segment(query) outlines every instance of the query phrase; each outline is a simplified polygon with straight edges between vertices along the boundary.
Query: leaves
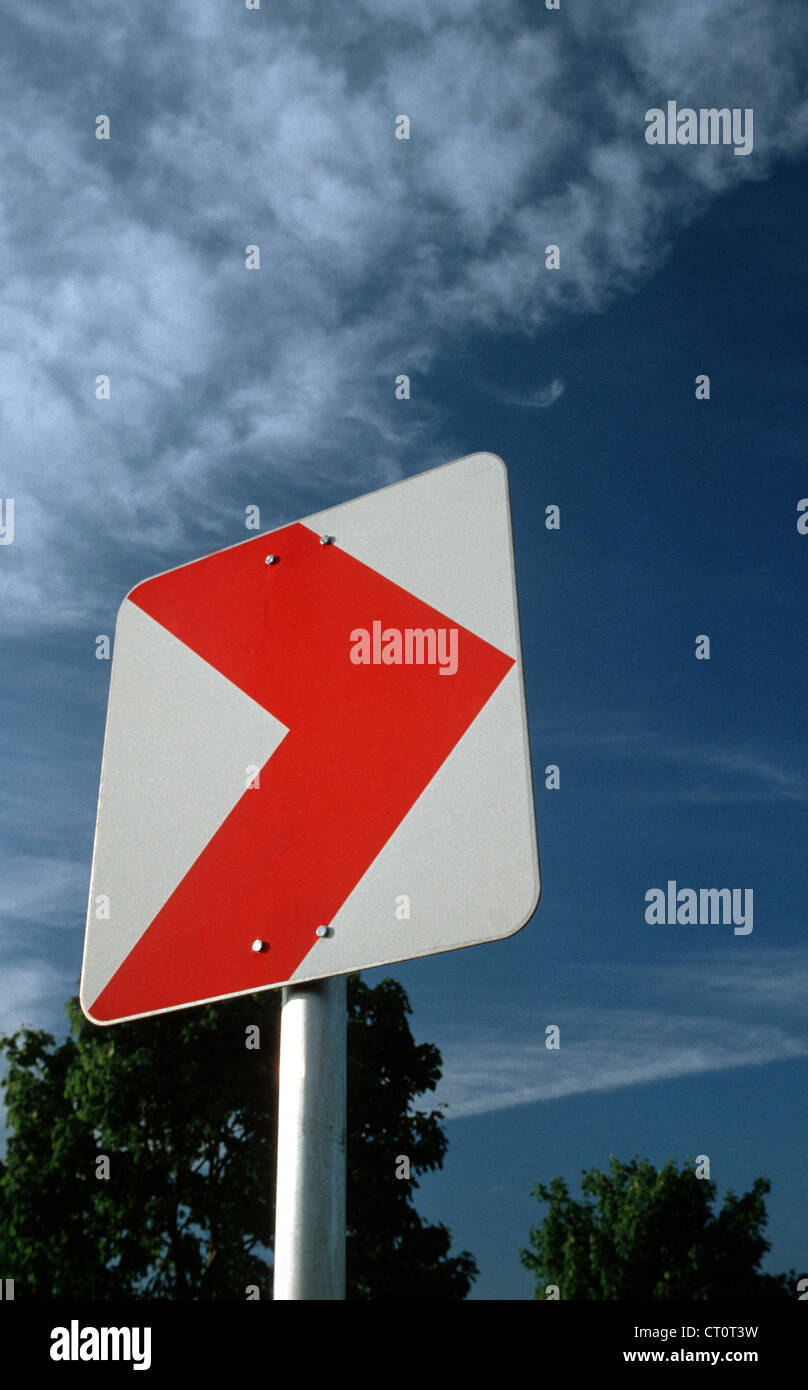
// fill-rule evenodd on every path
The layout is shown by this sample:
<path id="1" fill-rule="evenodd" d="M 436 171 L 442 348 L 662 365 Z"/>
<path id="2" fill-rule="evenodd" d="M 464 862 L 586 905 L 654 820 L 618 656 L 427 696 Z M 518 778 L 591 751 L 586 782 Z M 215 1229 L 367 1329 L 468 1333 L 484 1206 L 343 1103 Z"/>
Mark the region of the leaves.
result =
<path id="1" fill-rule="evenodd" d="M 544 1299 L 546 1285 L 557 1284 L 563 1300 L 740 1299 L 789 1297 L 795 1277 L 761 1275 L 757 1266 L 770 1247 L 762 1233 L 767 1218 L 763 1197 L 771 1189 L 768 1179 L 756 1178 L 751 1191 L 739 1199 L 730 1191 L 717 1215 L 712 1209 L 717 1193 L 715 1182 L 697 1177 L 692 1165 L 679 1168 L 671 1159 L 659 1170 L 635 1156 L 628 1164 L 611 1157 L 608 1174 L 594 1168 L 584 1172 L 581 1184 L 582 1202 L 573 1199 L 561 1178 L 533 1186 L 533 1196 L 550 1207 L 540 1227 L 530 1228 L 530 1248 L 520 1251 L 521 1262 L 536 1275 L 534 1298 Z"/>
<path id="2" fill-rule="evenodd" d="M 0 1164 L 0 1268 L 13 1274 L 23 1297 L 243 1299 L 249 1283 L 271 1297 L 271 1270 L 267 1258 L 273 1236 L 280 991 L 266 992 L 116 1026 L 114 1035 L 87 1022 L 75 998 L 67 1003 L 71 1035 L 58 1045 L 50 1034 L 26 1030 L 0 1040 L 9 1065 L 4 1086 L 10 1136 L 5 1166 Z M 452 1258 L 448 1230 L 423 1223 L 411 1201 L 416 1182 L 395 1180 L 395 1156 L 407 1154 L 413 1174 L 441 1167 L 447 1146 L 439 1111 L 414 1110 L 414 1098 L 435 1087 L 440 1075 L 441 1055 L 432 1044 L 415 1045 L 406 1019 L 411 1010 L 403 987 L 388 978 L 373 989 L 351 976 L 348 997 L 348 1298 L 464 1298 L 478 1269 L 468 1251 Z M 96 1158 L 103 1153 L 110 1159 L 110 1180 L 96 1178 Z M 260 1048 L 246 1048 L 247 1029 L 260 1027 Z"/>

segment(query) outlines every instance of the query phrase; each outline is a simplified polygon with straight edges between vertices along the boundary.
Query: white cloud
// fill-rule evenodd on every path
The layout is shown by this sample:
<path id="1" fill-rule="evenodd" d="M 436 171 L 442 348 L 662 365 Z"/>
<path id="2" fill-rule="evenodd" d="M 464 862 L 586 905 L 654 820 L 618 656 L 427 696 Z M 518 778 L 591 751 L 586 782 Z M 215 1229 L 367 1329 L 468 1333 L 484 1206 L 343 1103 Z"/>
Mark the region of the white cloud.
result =
<path id="1" fill-rule="evenodd" d="M 20 854 L 0 856 L 0 910 L 3 919 L 20 920 L 45 925 L 82 924 L 85 916 L 89 883 L 89 870 L 87 865 L 51 856 Z"/>
<path id="2" fill-rule="evenodd" d="M 555 377 L 546 386 L 540 387 L 531 393 L 503 393 L 502 398 L 506 403 L 524 409 L 545 409 L 552 405 L 563 393 L 565 389 L 565 383 L 559 377 Z"/>
<path id="3" fill-rule="evenodd" d="M 23 962 L 3 964 L 3 990 L 0 999 L 0 1035 L 11 1033 L 22 1027 L 67 1031 L 67 1023 L 64 1013 L 64 999 L 76 992 L 76 974 L 62 971 L 41 962 Z"/>
<path id="4" fill-rule="evenodd" d="M 573 1011 L 565 1013 L 566 1033 L 586 1024 L 586 1032 L 554 1053 L 545 1049 L 543 1038 L 527 1043 L 509 1039 L 478 1039 L 472 1047 L 443 1047 L 444 1077 L 438 1100 L 448 1105 L 447 1120 L 590 1092 L 601 1092 L 686 1076 L 757 1065 L 808 1056 L 808 1044 L 776 1027 L 750 1027 L 740 1022 L 733 1026 L 692 1015 L 661 1016 L 633 1011 Z"/>
<path id="5" fill-rule="evenodd" d="M 808 974 L 808 951 L 791 949 L 763 951 L 740 967 L 729 955 L 716 953 L 665 972 L 646 967 L 595 965 L 574 971 L 575 989 L 569 988 L 566 996 L 595 988 L 601 999 L 606 984 L 614 989 L 615 997 L 641 999 L 646 1007 L 633 1009 L 570 1005 L 560 998 L 527 1016 L 522 1009 L 510 1015 L 510 1023 L 486 1024 L 486 1000 L 480 999 L 479 1020 L 472 1034 L 448 1027 L 435 1038 L 444 1059 L 437 1103 L 447 1105 L 446 1119 L 451 1120 L 574 1095 L 608 1091 L 682 1077 L 808 1057 L 805 1027 Z M 551 1021 L 561 1028 L 561 1046 L 556 1052 L 545 1048 L 545 1025 Z M 774 1012 L 771 1020 L 760 1017 L 767 1005 Z"/>
<path id="6" fill-rule="evenodd" d="M 626 715 L 618 727 L 605 716 L 594 731 L 591 718 L 550 728 L 543 737 L 552 738 L 554 746 L 586 749 L 590 757 L 608 757 L 612 765 L 624 763 L 628 776 L 625 783 L 614 777 L 606 787 L 599 777 L 595 791 L 581 786 L 580 793 L 611 800 L 629 796 L 633 802 L 671 802 L 752 804 L 768 802 L 808 802 L 808 779 L 805 774 L 789 765 L 789 753 L 749 746 L 725 744 L 684 734 L 662 733 L 644 726 L 636 716 Z M 660 770 L 659 764 L 668 765 L 668 771 Z"/>
<path id="7" fill-rule="evenodd" d="M 334 501 L 447 457 L 439 408 L 429 403 L 429 370 L 474 325 L 532 333 L 560 313 L 598 310 L 642 281 L 665 255 L 676 230 L 704 210 L 712 196 L 742 179 L 763 177 L 775 159 L 804 149 L 808 131 L 798 79 L 808 20 L 793 0 L 757 5 L 748 0 L 581 0 L 561 14 L 504 3 L 495 14 L 480 0 L 349 6 L 280 3 L 256 13 L 206 0 L 138 4 L 111 15 L 102 0 L 67 0 L 51 24 L 23 7 L 9 20 L 17 69 L 2 72 L 0 112 L 8 136 L 0 224 L 2 350 L 0 405 L 5 420 L 3 495 L 16 498 L 16 539 L 4 552 L 0 594 L 7 625 L 75 623 L 105 612 L 126 579 L 171 562 L 193 541 L 233 542 L 231 499 L 264 503 L 264 523 L 286 520 L 324 489 Z M 754 154 L 737 160 L 725 149 L 657 149 L 644 145 L 644 110 L 667 97 L 756 107 Z M 393 377 L 402 370 L 413 376 L 415 404 L 394 402 Z M 111 401 L 96 402 L 93 383 L 101 372 L 111 376 Z M 262 270 L 244 269 L 244 246 L 261 245 Z M 94 117 L 110 114 L 112 140 L 94 140 Z M 544 246 L 561 245 L 561 271 L 545 270 Z M 394 140 L 394 118 L 410 115 L 412 139 Z"/>

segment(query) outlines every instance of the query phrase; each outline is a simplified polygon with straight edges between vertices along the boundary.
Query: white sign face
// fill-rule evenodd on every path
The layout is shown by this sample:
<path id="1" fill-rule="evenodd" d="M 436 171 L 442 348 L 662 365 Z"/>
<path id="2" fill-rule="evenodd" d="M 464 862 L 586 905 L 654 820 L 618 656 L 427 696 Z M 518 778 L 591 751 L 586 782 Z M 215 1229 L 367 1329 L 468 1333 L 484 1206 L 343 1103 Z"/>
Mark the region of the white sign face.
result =
<path id="1" fill-rule="evenodd" d="M 81 987 L 82 1008 L 94 1022 L 105 1024 L 262 989 L 357 970 L 507 937 L 525 925 L 539 902 L 539 879 L 506 470 L 494 454 L 477 453 L 139 583 L 122 603 L 117 622 Z"/>

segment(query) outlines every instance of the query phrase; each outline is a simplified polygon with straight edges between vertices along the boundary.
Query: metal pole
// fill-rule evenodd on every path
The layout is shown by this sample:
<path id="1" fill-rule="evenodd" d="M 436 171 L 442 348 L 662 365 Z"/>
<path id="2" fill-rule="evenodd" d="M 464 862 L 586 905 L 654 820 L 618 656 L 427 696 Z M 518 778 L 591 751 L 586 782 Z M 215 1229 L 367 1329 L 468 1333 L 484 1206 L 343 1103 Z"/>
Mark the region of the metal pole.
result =
<path id="1" fill-rule="evenodd" d="M 274 1253 L 274 1300 L 345 1300 L 346 1076 L 347 1026 L 345 975 L 283 988 L 281 1024 L 275 1242 Z"/>

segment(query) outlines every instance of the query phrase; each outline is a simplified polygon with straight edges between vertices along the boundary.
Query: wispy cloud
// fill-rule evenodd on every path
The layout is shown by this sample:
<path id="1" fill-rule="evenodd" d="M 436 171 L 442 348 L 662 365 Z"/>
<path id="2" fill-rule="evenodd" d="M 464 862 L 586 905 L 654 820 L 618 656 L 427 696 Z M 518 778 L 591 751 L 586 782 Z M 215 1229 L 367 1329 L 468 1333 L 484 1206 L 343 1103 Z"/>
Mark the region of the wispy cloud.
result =
<path id="1" fill-rule="evenodd" d="M 600 758 L 625 768 L 626 779 L 612 778 L 606 786 L 598 775 L 595 789 L 590 793 L 585 785 L 579 788 L 581 794 L 612 800 L 630 796 L 632 801 L 749 804 L 768 802 L 805 803 L 808 799 L 808 777 L 792 764 L 788 752 L 718 742 L 683 733 L 674 735 L 648 727 L 637 714 L 628 714 L 621 725 L 605 716 L 595 729 L 590 718 L 548 726 L 540 735 L 556 749 L 586 749 L 590 758 Z"/>
<path id="2" fill-rule="evenodd" d="M 666 255 L 676 232 L 740 179 L 764 177 L 774 161 L 806 148 L 806 105 L 799 86 L 808 19 L 797 0 L 612 0 L 581 0 L 557 13 L 504 1 L 493 20 L 484 0 L 438 0 L 320 7 L 283 0 L 254 12 L 208 0 L 143 0 L 110 16 L 104 0 L 66 0 L 45 22 L 33 6 L 7 16 L 0 107 L 7 136 L 0 238 L 2 260 L 0 402 L 4 423 L 3 494 L 16 500 L 16 539 L 0 553 L 0 596 L 6 623 L 20 627 L 91 622 L 141 573 L 243 537 L 243 506 L 258 501 L 266 526 L 443 459 L 441 406 L 430 395 L 430 368 L 473 326 L 533 333 L 562 314 L 594 311 L 641 283 Z M 644 143 L 644 110 L 669 95 L 756 108 L 754 155 L 736 160 L 725 149 L 651 149 Z M 412 402 L 395 401 L 392 381 L 402 371 L 413 378 Z M 556 381 L 521 404 L 542 410 L 559 396 Z M 546 270 L 544 249 L 551 242 L 561 246 L 561 270 Z M 95 140 L 94 117 L 110 115 L 112 140 Z M 411 140 L 394 139 L 395 116 L 411 117 Z M 260 245 L 261 270 L 245 270 L 245 247 Z M 95 400 L 97 375 L 110 376 L 111 400 Z"/>
<path id="3" fill-rule="evenodd" d="M 49 1031 L 67 1032 L 67 1021 L 64 1014 L 64 1001 L 77 990 L 77 973 L 58 969 L 40 961 L 24 960 L 15 963 L 3 963 L 3 991 L 0 997 L 0 1034 L 8 1034 L 22 1027 L 43 1028 Z"/>
<path id="4" fill-rule="evenodd" d="M 82 923 L 85 915 L 89 883 L 89 869 L 87 864 L 81 864 L 50 856 L 20 854 L 0 856 L 0 918 L 37 923 L 47 926 Z"/>
<path id="5" fill-rule="evenodd" d="M 565 389 L 565 383 L 559 377 L 554 377 L 548 385 L 538 388 L 531 393 L 502 393 L 501 398 L 505 403 L 524 409 L 546 409 L 561 397 Z"/>
<path id="6" fill-rule="evenodd" d="M 470 1035 L 449 1029 L 437 1039 L 443 1055 L 444 1073 L 437 1098 L 448 1106 L 447 1119 L 456 1119 L 579 1094 L 608 1091 L 676 1078 L 808 1057 L 808 950 L 766 951 L 740 965 L 726 953 L 712 953 L 665 973 L 652 967 L 601 965 L 575 971 L 575 987 L 567 992 L 578 999 L 582 990 L 602 999 L 605 983 L 614 988 L 615 997 L 641 999 L 646 1007 L 633 1009 L 570 1005 L 561 997 L 538 1008 L 531 1017 L 517 1010 L 510 1025 L 485 1026 L 485 1003 L 481 1000 L 480 1023 Z M 561 1048 L 556 1051 L 545 1048 L 545 1027 L 553 1022 L 561 1028 Z M 767 1021 L 761 1017 L 768 1005 L 772 1015 Z"/>

